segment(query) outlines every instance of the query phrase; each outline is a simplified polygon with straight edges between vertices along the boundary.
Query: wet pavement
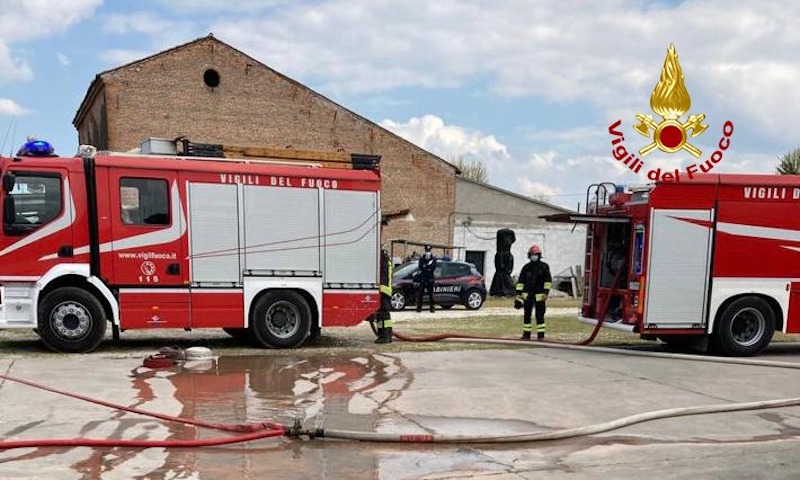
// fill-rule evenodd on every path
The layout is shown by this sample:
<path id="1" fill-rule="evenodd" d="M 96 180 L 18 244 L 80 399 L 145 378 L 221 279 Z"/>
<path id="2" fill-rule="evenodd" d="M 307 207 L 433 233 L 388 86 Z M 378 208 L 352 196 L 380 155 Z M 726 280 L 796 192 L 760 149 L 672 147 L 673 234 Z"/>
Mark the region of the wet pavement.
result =
<path id="1" fill-rule="evenodd" d="M 162 370 L 145 369 L 139 359 L 51 356 L 0 361 L 0 372 L 147 410 L 216 422 L 249 423 L 273 418 L 287 424 L 299 417 L 306 426 L 395 433 L 494 434 L 544 431 L 586 425 L 655 409 L 800 396 L 797 370 L 641 358 L 547 349 L 524 349 L 320 356 L 279 355 L 229 356 Z M 47 448 L 10 450 L 0 453 L 0 478 L 118 478 L 122 479 L 335 478 L 413 479 L 422 478 L 705 478 L 796 478 L 800 468 L 800 407 L 657 420 L 586 438 L 538 443 L 495 445 L 393 445 L 330 440 L 267 439 L 231 446 L 193 449 Z M 96 438 L 193 439 L 228 435 L 120 412 L 5 381 L 0 384 L 0 439 L 92 437 Z M 781 344 L 759 358 L 800 362 L 800 346 Z"/>

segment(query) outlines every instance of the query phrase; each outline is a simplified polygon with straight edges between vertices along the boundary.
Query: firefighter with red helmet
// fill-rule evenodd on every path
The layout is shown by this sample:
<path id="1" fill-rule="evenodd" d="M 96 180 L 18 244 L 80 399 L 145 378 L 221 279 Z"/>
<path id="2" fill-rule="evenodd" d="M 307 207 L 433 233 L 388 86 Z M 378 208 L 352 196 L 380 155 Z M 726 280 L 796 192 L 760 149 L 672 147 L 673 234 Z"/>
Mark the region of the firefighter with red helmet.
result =
<path id="1" fill-rule="evenodd" d="M 548 264 L 541 260 L 542 252 L 538 245 L 533 244 L 528 251 L 529 262 L 521 270 L 516 286 L 517 295 L 513 306 L 517 309 L 524 308 L 523 327 L 523 334 L 521 339 L 527 340 L 531 339 L 532 326 L 531 321 L 531 314 L 535 309 L 537 340 L 545 337 L 545 320 L 546 302 L 549 292 L 552 287 L 552 278 Z"/>

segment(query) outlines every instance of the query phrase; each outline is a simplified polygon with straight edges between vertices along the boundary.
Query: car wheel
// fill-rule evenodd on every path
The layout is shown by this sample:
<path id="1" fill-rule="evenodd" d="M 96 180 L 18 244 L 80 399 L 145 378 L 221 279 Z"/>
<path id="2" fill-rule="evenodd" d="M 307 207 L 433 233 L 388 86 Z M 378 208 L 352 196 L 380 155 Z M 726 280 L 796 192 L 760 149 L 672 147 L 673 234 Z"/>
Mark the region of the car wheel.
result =
<path id="1" fill-rule="evenodd" d="M 476 310 L 480 308 L 483 304 L 485 299 L 481 292 L 476 289 L 472 289 L 467 292 L 465 299 L 465 305 L 467 309 L 472 310 Z"/>
<path id="2" fill-rule="evenodd" d="M 716 326 L 716 343 L 723 354 L 734 356 L 749 356 L 758 354 L 770 343 L 775 330 L 775 313 L 765 300 L 755 297 L 743 297 L 732 302 L 723 312 Z"/>
<path id="3" fill-rule="evenodd" d="M 310 332 L 312 315 L 310 307 L 304 298 L 296 292 L 285 290 L 275 290 L 267 293 L 260 297 L 254 307 L 251 322 L 253 336 L 260 345 L 270 348 L 292 348 L 301 345 Z"/>
<path id="4" fill-rule="evenodd" d="M 401 291 L 397 291 L 392 294 L 391 298 L 390 303 L 392 310 L 402 310 L 405 308 L 407 300 L 405 296 Z"/>
<path id="5" fill-rule="evenodd" d="M 74 287 L 58 288 L 46 295 L 39 307 L 37 332 L 47 347 L 54 351 L 68 353 L 87 353 L 97 348 L 104 338 L 107 326 L 107 320 L 102 306 L 95 296 L 83 289 Z"/>

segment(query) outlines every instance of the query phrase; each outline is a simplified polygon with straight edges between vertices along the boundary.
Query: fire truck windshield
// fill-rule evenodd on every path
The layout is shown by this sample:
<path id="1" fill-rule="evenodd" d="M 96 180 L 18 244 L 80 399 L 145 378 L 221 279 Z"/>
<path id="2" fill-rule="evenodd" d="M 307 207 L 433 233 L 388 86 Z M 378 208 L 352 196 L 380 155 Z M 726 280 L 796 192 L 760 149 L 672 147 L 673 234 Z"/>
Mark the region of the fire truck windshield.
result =
<path id="1" fill-rule="evenodd" d="M 3 209 L 4 232 L 9 235 L 23 235 L 34 230 L 56 218 L 61 213 L 62 205 L 61 179 L 58 175 L 37 173 L 19 173 L 10 177 L 12 181 L 4 180 L 5 194 Z"/>

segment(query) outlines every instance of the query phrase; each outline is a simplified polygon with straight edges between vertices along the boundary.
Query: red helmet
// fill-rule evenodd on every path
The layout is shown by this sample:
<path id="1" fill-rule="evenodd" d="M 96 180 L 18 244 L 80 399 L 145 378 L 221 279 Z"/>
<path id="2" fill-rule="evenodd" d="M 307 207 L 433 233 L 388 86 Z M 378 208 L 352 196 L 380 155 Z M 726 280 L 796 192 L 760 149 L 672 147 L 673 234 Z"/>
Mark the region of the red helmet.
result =
<path id="1" fill-rule="evenodd" d="M 529 249 L 528 251 L 528 255 L 537 254 L 541 255 L 542 253 L 541 249 L 540 248 L 538 245 L 533 244 Z"/>

